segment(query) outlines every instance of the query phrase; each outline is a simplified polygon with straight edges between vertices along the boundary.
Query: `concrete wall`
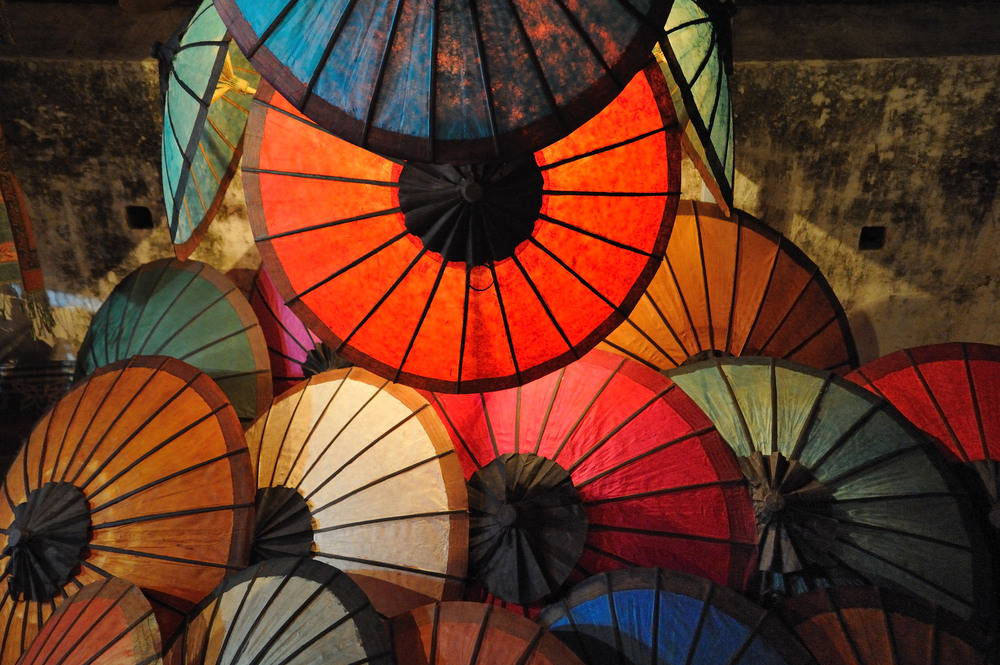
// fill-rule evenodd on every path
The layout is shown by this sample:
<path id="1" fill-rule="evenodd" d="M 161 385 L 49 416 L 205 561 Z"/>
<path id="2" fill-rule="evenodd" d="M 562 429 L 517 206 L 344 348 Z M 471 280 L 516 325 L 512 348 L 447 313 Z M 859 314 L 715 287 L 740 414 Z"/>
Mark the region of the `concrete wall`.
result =
<path id="1" fill-rule="evenodd" d="M 151 59 L 127 61 L 25 58 L 0 60 L 0 115 L 16 172 L 29 204 L 45 280 L 55 312 L 57 326 L 49 342 L 59 345 L 61 354 L 73 354 L 81 342 L 93 313 L 118 281 L 143 263 L 173 254 L 166 218 L 160 175 L 160 139 L 162 124 L 156 63 Z M 192 257 L 209 263 L 222 270 L 254 266 L 259 262 L 246 219 L 240 183 L 237 179 L 206 239 Z M 147 207 L 154 216 L 153 230 L 131 229 L 126 222 L 126 206 Z"/>
<path id="2" fill-rule="evenodd" d="M 1000 60 L 997 56 L 946 57 L 936 58 L 750 62 L 738 64 L 734 79 L 734 107 L 737 111 L 737 204 L 787 235 L 821 267 L 845 306 L 863 361 L 909 346 L 946 341 L 976 341 L 1000 344 L 997 304 L 1000 297 L 1000 223 L 997 199 L 1000 166 Z M 883 250 L 858 251 L 859 234 L 862 226 L 885 226 L 886 240 Z"/>
<path id="3" fill-rule="evenodd" d="M 819 264 L 845 305 L 864 361 L 905 346 L 951 340 L 1000 343 L 995 313 L 999 284 L 994 254 L 1000 243 L 997 203 L 1000 93 L 996 79 L 1000 58 L 981 43 L 928 42 L 927 57 L 913 54 L 915 26 L 900 25 L 900 16 L 921 17 L 925 14 L 897 14 L 896 22 L 870 24 L 891 36 L 901 57 L 877 57 L 845 39 L 818 39 L 832 31 L 848 35 L 866 15 L 823 8 L 811 23 L 798 13 L 789 20 L 788 7 L 743 9 L 735 24 L 737 61 L 733 85 L 737 135 L 737 205 L 785 233 Z M 58 307 L 56 336 L 61 355 L 75 352 L 92 313 L 120 279 L 143 262 L 172 254 L 159 183 L 160 118 L 155 63 L 143 57 L 152 39 L 164 40 L 182 15 L 177 9 L 129 18 L 113 8 L 86 7 L 107 15 L 74 15 L 71 5 L 9 5 L 20 45 L 0 49 L 0 114 L 33 216 L 46 280 Z M 253 267 L 259 261 L 248 231 L 238 177 L 203 245 L 194 256 L 224 270 Z M 51 36 L 61 25 L 50 20 L 46 34 L 29 13 L 56 11 L 64 20 L 97 23 L 64 42 Z M 981 30 L 938 29 L 946 15 L 988 27 L 991 15 L 944 9 L 938 12 L 933 34 L 980 36 Z M 123 211 L 126 205 L 148 206 L 158 223 L 150 232 L 126 228 Z M 885 226 L 888 240 L 882 250 L 857 250 L 861 226 Z M 685 168 L 685 192 L 696 197 L 701 189 L 693 169 Z M 795 59 L 796 51 L 817 59 Z"/>

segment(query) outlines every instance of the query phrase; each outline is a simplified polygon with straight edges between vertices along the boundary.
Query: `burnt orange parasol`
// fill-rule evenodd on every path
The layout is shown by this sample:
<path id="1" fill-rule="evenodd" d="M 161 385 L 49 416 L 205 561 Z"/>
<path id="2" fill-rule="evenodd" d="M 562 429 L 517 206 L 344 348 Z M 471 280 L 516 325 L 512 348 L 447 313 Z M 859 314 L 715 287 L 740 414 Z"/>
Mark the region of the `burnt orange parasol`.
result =
<path id="1" fill-rule="evenodd" d="M 118 576 L 138 585 L 150 599 L 165 634 L 229 572 L 246 566 L 252 531 L 253 482 L 241 424 L 225 396 L 207 375 L 180 361 L 164 357 L 137 357 L 100 369 L 79 383 L 41 419 L 6 475 L 0 509 L 0 546 L 6 565 L 0 577 L 0 629 L 4 630 L 0 661 L 14 662 L 54 609 L 55 600 L 103 577 Z"/>
<path id="2" fill-rule="evenodd" d="M 602 347 L 628 356 L 659 370 L 669 370 L 691 359 L 712 355 L 776 357 L 843 374 L 857 365 L 857 353 L 843 308 L 819 269 L 796 245 L 745 212 L 735 211 L 732 217 L 725 217 L 718 206 L 684 200 L 680 205 L 666 253 L 657 274 L 625 322 L 607 337 Z"/>
<path id="3" fill-rule="evenodd" d="M 424 606 L 393 618 L 389 623 L 397 665 L 475 665 L 488 663 L 492 665 L 582 665 L 581 661 L 557 638 L 539 625 L 526 618 L 504 609 L 485 604 L 464 602 L 446 602 Z"/>
<path id="4" fill-rule="evenodd" d="M 787 599 L 777 607 L 777 612 L 795 631 L 821 665 L 981 665 L 996 661 L 986 656 L 989 647 L 985 636 L 957 616 L 924 600 L 902 593 L 876 587 L 835 587 L 814 590 L 799 596 Z"/>

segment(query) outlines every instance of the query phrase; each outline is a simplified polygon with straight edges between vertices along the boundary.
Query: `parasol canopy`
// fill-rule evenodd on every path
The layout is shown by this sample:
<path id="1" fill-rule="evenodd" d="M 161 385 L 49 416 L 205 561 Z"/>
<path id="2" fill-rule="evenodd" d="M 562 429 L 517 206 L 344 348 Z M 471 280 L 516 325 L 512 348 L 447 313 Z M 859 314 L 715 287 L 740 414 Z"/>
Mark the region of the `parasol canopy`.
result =
<path id="1" fill-rule="evenodd" d="M 39 421 L 8 471 L 3 486 L 5 501 L 0 501 L 0 546 L 5 567 L 0 577 L 0 624 L 3 628 L 1 662 L 13 662 L 25 649 L 54 608 L 54 600 L 94 581 L 113 576 L 124 578 L 141 588 L 150 599 L 163 633 L 168 636 L 187 610 L 202 599 L 228 572 L 245 567 L 252 537 L 253 486 L 249 460 L 239 420 L 223 394 L 207 375 L 176 359 L 164 357 L 138 357 L 100 369 L 77 384 Z"/>
<path id="2" fill-rule="evenodd" d="M 631 5 L 612 0 L 588 0 L 582 3 L 497 2 L 460 2 L 444 8 L 429 4 L 372 2 L 364 4 L 311 0 L 301 2 L 220 0 L 215 4 L 238 44 L 264 78 L 299 110 L 350 143 L 387 155 L 426 162 L 473 163 L 507 161 L 535 151 L 560 139 L 603 109 L 650 59 L 649 55 L 666 17 L 669 0 L 649 0 Z"/>
<path id="3" fill-rule="evenodd" d="M 819 268 L 795 245 L 757 219 L 738 210 L 729 218 L 715 205 L 682 200 L 665 256 L 651 284 L 626 319 L 600 346 L 665 371 L 686 362 L 712 356 L 771 356 L 843 374 L 858 365 L 857 354 L 844 310 Z"/>
<path id="4" fill-rule="evenodd" d="M 444 602 L 423 606 L 392 618 L 388 624 L 392 639 L 397 665 L 476 665 L 480 663 L 494 665 L 582 665 L 578 658 L 555 637 L 532 621 L 504 609 L 478 603 L 464 602 Z"/>
<path id="5" fill-rule="evenodd" d="M 736 460 L 702 411 L 665 377 L 635 362 L 596 350 L 562 370 L 518 388 L 474 395 L 433 394 L 431 400 L 447 425 L 469 483 L 470 527 L 470 571 L 490 594 L 510 603 L 533 603 L 560 589 L 565 580 L 579 580 L 596 572 L 627 566 L 663 566 L 697 573 L 741 590 L 747 581 L 755 558 L 753 512 Z"/>
<path id="6" fill-rule="evenodd" d="M 996 409 L 1000 399 L 1000 347 L 986 344 L 964 343 L 946 343 L 901 350 L 873 361 L 847 375 L 847 379 L 865 387 L 890 402 L 908 419 L 932 439 L 946 455 L 972 467 L 979 476 L 990 502 L 990 522 L 1000 528 L 1000 412 Z"/>
<path id="7" fill-rule="evenodd" d="M 391 383 L 359 368 L 326 371 L 299 384 L 276 400 L 268 413 L 246 432 L 257 479 L 256 524 L 253 556 L 255 560 L 285 556 L 314 556 L 347 572 L 365 590 L 380 613 L 390 616 L 436 600 L 461 598 L 466 568 L 468 545 L 467 497 L 462 472 L 449 438 L 432 407 L 415 390 Z"/>
<path id="8" fill-rule="evenodd" d="M 161 648 L 160 632 L 150 604 L 137 587 L 122 579 L 111 577 L 88 584 L 62 602 L 46 622 L 26 653 L 17 661 L 17 665 L 33 665 L 74 663 L 100 665 L 142 665 L 159 664 Z"/>
<path id="9" fill-rule="evenodd" d="M 839 587 L 817 590 L 783 601 L 778 610 L 779 614 L 793 629 L 815 656 L 819 665 L 981 665 L 988 662 L 986 640 L 966 622 L 939 607 L 910 595 L 874 587 Z"/>
<path id="10" fill-rule="evenodd" d="M 284 558 L 261 562 L 227 578 L 193 611 L 183 629 L 167 647 L 164 662 L 168 665 L 248 665 L 264 663 L 295 663 L 299 665 L 392 665 L 391 644 L 379 617 L 360 588 L 343 572 L 331 566 L 306 558 Z"/>
<path id="11" fill-rule="evenodd" d="M 304 378 L 328 370 L 347 366 L 346 362 L 319 340 L 285 304 L 278 293 L 277 288 L 262 266 L 254 276 L 248 299 L 261 327 L 267 346 L 274 396 L 280 395 Z"/>
<path id="12" fill-rule="evenodd" d="M 673 111 L 661 72 L 653 64 L 635 77 L 622 94 L 596 117 L 564 140 L 514 162 L 460 167 L 391 161 L 335 138 L 299 114 L 280 96 L 261 90 L 252 107 L 243 172 L 250 219 L 264 264 L 287 303 L 318 336 L 351 362 L 407 386 L 450 392 L 493 390 L 522 384 L 567 364 L 594 346 L 621 321 L 652 277 L 666 246 L 679 195 L 679 144 Z"/>
<path id="13" fill-rule="evenodd" d="M 166 44 L 154 44 L 153 53 L 160 61 L 161 86 L 164 98 L 164 118 L 161 156 L 162 178 L 170 232 L 178 259 L 186 259 L 200 242 L 219 207 L 240 160 L 249 106 L 260 78 L 231 39 L 211 0 L 204 0 L 189 21 L 176 32 Z"/>
<path id="14" fill-rule="evenodd" d="M 799 641 L 776 617 L 733 591 L 698 577 L 664 569 L 632 568 L 595 575 L 574 587 L 565 598 L 543 610 L 536 620 L 562 641 L 588 665 L 619 663 L 630 665 L 689 663 L 726 663 L 734 665 L 808 665 L 816 663 Z"/>
<path id="15" fill-rule="evenodd" d="M 99 367 L 137 355 L 164 355 L 177 358 L 207 373 L 223 390 L 242 421 L 248 423 L 267 408 L 272 398 L 269 366 L 265 339 L 252 309 L 242 294 L 230 280 L 209 265 L 201 262 L 163 259 L 143 264 L 118 284 L 94 316 L 78 353 L 77 375 L 87 375 Z"/>
<path id="16" fill-rule="evenodd" d="M 980 532 L 964 496 L 932 444 L 886 401 L 832 374 L 769 358 L 717 358 L 668 372 L 677 385 L 705 410 L 737 455 L 748 480 L 757 515 L 763 594 L 799 592 L 786 578 L 803 575 L 806 580 L 818 574 L 825 584 L 885 585 L 903 589 L 965 616 L 987 616 L 992 604 L 992 583 Z"/>
<path id="17" fill-rule="evenodd" d="M 730 215 L 733 206 L 734 158 L 733 112 L 729 92 L 729 76 L 732 72 L 732 37 L 730 20 L 736 8 L 725 0 L 673 0 L 664 29 L 664 34 L 653 51 L 670 86 L 672 98 L 681 125 L 684 129 L 683 140 L 685 151 L 701 174 L 705 184 L 725 215 Z"/>

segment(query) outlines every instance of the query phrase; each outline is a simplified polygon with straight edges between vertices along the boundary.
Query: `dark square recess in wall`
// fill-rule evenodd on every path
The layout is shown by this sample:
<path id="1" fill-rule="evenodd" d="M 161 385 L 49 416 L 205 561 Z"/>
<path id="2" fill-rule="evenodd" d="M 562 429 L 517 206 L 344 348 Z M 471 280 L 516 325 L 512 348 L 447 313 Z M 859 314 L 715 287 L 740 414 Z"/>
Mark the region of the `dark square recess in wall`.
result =
<path id="1" fill-rule="evenodd" d="M 146 230 L 153 228 L 153 219 L 151 211 L 146 206 L 126 206 L 125 209 L 126 222 L 129 228 L 133 229 Z"/>
<path id="2" fill-rule="evenodd" d="M 884 248 L 886 233 L 886 228 L 883 226 L 863 226 L 859 235 L 858 250 L 877 250 Z"/>

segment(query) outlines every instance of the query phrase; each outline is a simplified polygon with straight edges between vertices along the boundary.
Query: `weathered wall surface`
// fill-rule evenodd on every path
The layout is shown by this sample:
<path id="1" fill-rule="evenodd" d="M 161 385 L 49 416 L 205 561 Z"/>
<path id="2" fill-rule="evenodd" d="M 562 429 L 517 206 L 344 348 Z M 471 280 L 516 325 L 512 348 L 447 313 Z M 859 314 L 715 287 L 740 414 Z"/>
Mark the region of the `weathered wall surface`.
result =
<path id="1" fill-rule="evenodd" d="M 1000 57 L 983 56 L 835 61 L 741 63 L 734 77 L 734 107 L 737 111 L 737 204 L 784 233 L 818 263 L 845 306 L 864 361 L 906 346 L 948 341 L 976 341 L 1000 344 L 997 304 L 1000 293 L 1000 222 L 997 202 L 1000 164 Z M 886 240 L 883 250 L 858 251 L 859 234 L 862 226 L 885 226 Z"/>
<path id="2" fill-rule="evenodd" d="M 55 312 L 57 326 L 51 342 L 59 341 L 62 353 L 72 353 L 79 346 L 94 311 L 123 277 L 143 263 L 174 254 L 167 227 L 160 175 L 160 140 L 162 124 L 156 63 L 151 59 L 128 61 L 0 58 L 0 113 L 16 173 L 28 200 L 46 284 Z M 204 243 L 191 258 L 208 262 L 224 271 L 237 267 L 248 267 L 259 262 L 246 224 L 240 184 L 237 179 Z M 142 206 L 151 210 L 154 220 L 153 230 L 131 229 L 126 222 L 126 206 Z"/>

